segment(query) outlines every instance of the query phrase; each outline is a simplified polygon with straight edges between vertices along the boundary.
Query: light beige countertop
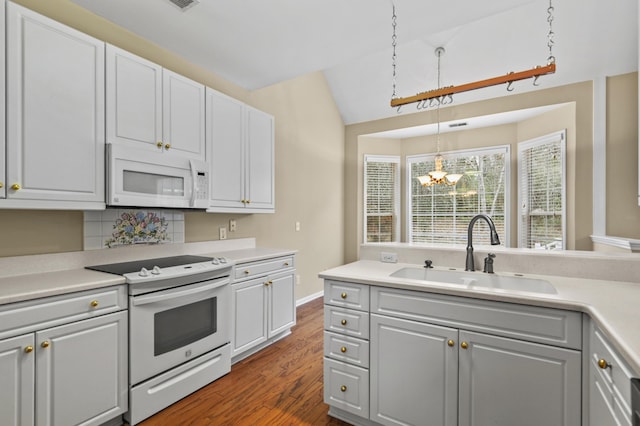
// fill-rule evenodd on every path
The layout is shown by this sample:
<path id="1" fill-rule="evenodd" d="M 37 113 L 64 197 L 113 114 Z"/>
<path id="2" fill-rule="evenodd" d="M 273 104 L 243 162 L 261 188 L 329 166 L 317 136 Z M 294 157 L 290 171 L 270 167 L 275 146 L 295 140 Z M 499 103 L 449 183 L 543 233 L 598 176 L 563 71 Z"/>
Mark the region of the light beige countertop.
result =
<path id="1" fill-rule="evenodd" d="M 53 271 L 49 272 L 19 275 L 0 278 L 0 305 L 62 294 L 111 286 L 125 284 L 125 279 L 121 276 L 84 269 L 69 269 L 71 270 Z"/>
<path id="2" fill-rule="evenodd" d="M 150 258 L 167 256 L 173 254 L 195 254 L 214 257 L 224 257 L 234 264 L 256 261 L 295 254 L 295 250 L 249 247 L 239 249 L 242 245 L 234 244 L 231 250 L 225 250 L 226 246 L 209 246 L 195 245 L 183 247 L 176 253 L 167 252 L 165 247 L 161 250 L 153 250 L 137 251 L 136 256 L 112 255 L 118 250 L 100 250 L 104 253 L 92 253 L 64 254 L 63 261 L 68 263 L 69 269 L 49 270 L 43 270 L 42 265 L 48 262 L 55 264 L 55 259 L 61 256 L 55 255 L 23 256 L 15 259 L 12 265 L 18 262 L 23 263 L 22 268 L 14 267 L 14 275 L 0 276 L 0 305 L 34 299 L 80 291 L 100 288 L 115 285 L 125 284 L 125 280 L 122 276 L 84 269 L 83 265 L 114 263 L 143 258 Z"/>
<path id="3" fill-rule="evenodd" d="M 402 278 L 391 277 L 390 274 L 404 267 L 421 267 L 421 265 L 402 263 L 385 263 L 373 260 L 362 260 L 320 272 L 320 278 L 339 280 L 379 286 L 461 296 L 473 298 L 571 310 L 583 312 L 589 315 L 610 339 L 638 376 L 640 373 L 640 334 L 638 330 L 640 323 L 640 284 L 636 283 L 528 274 L 524 277 L 548 280 L 555 288 L 558 294 L 547 294 L 498 289 L 489 289 L 477 287 L 471 288 L 456 284 L 447 284 Z M 499 272 L 495 275 L 515 275 Z M 450 268 L 436 268 L 444 271 Z"/>

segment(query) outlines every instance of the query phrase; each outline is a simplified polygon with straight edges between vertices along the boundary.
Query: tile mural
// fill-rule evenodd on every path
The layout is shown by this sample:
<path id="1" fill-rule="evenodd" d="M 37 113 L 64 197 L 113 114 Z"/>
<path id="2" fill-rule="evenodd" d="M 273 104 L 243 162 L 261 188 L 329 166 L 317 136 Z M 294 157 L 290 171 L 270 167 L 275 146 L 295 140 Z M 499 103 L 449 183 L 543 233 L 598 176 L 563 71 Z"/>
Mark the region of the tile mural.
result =
<path id="1" fill-rule="evenodd" d="M 134 244 L 151 244 L 184 243 L 184 213 L 180 211 L 168 210 L 122 209 L 108 209 L 103 211 L 84 211 L 84 250 L 94 250 Z"/>

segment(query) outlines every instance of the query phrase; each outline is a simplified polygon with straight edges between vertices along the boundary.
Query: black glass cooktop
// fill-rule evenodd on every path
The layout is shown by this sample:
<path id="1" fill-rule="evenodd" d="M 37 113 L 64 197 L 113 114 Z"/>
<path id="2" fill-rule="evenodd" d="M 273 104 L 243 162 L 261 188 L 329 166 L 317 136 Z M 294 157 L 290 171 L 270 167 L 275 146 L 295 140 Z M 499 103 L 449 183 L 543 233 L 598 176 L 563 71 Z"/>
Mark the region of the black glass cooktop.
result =
<path id="1" fill-rule="evenodd" d="M 119 263 L 99 265 L 89 266 L 84 267 L 87 269 L 119 275 L 123 275 L 127 273 L 140 271 L 143 267 L 150 270 L 157 266 L 161 268 L 184 265 L 202 262 L 211 261 L 214 259 L 210 257 L 187 255 L 182 255 L 180 256 L 175 256 L 150 259 L 146 259 L 135 261 Z"/>

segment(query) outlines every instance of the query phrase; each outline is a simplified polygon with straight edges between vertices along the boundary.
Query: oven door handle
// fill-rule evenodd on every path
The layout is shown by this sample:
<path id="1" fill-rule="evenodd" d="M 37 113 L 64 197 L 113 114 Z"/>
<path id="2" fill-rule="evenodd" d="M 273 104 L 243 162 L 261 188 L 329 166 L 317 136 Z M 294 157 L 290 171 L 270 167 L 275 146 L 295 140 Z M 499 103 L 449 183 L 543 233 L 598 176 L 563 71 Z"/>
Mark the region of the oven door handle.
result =
<path id="1" fill-rule="evenodd" d="M 132 302 L 133 306 L 138 306 L 163 301 L 168 301 L 174 299 L 192 295 L 208 291 L 227 285 L 230 281 L 229 279 L 221 279 L 196 288 L 192 288 L 184 290 L 180 290 L 169 292 L 162 292 L 162 294 L 145 295 L 133 297 Z"/>

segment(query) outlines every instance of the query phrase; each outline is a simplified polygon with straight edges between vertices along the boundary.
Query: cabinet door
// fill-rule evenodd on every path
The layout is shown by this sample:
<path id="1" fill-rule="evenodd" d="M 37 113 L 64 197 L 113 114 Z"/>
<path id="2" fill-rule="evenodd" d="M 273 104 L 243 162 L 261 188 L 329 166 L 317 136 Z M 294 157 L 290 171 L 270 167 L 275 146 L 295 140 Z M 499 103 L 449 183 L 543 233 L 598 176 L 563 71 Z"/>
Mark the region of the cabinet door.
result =
<path id="1" fill-rule="evenodd" d="M 29 334 L 0 341 L 0 376 L 1 380 L 0 391 L 0 417 L 3 425 L 12 426 L 26 426 L 34 424 L 34 374 L 35 368 L 34 334 Z"/>
<path id="2" fill-rule="evenodd" d="M 6 101 L 5 94 L 5 84 L 0 84 L 0 199 L 6 198 L 6 171 L 5 167 L 6 163 L 5 152 L 6 147 L 5 142 L 5 105 Z M 5 31 L 0 29 L 0 81 L 4 83 L 5 79 Z M 5 9 L 4 4 L 0 8 L 0 22 L 5 23 Z"/>
<path id="3" fill-rule="evenodd" d="M 589 419 L 589 425 L 594 426 L 618 426 L 622 424 L 616 419 L 614 406 L 615 402 L 611 392 L 602 378 L 596 371 L 589 374 L 589 401 L 588 405 Z"/>
<path id="4" fill-rule="evenodd" d="M 295 289 L 295 281 L 294 274 L 290 272 L 283 274 L 270 276 L 268 280 L 269 286 L 268 298 L 269 332 L 269 338 L 292 327 L 296 322 Z"/>
<path id="5" fill-rule="evenodd" d="M 274 189 L 274 120 L 272 116 L 253 108 L 247 107 L 247 179 L 247 207 L 254 209 L 274 209 L 275 200 Z"/>
<path id="6" fill-rule="evenodd" d="M 206 112 L 206 132 L 207 146 L 206 151 L 207 161 L 210 166 L 210 177 L 211 181 L 210 190 L 210 207 L 244 209 L 244 194 L 245 180 L 243 156 L 245 152 L 244 147 L 244 104 L 236 100 L 211 89 L 207 87 L 206 92 L 207 107 Z"/>
<path id="7" fill-rule="evenodd" d="M 20 6 L 7 1 L 7 197 L 15 199 L 79 201 L 104 203 L 104 43 Z"/>
<path id="8" fill-rule="evenodd" d="M 579 426 L 581 422 L 581 353 L 577 351 L 476 333 L 460 331 L 460 342 L 466 342 L 468 346 L 460 349 L 459 382 L 460 426 L 487 425 L 508 426 L 512 425 L 527 426 L 553 425 L 558 426 Z"/>
<path id="9" fill-rule="evenodd" d="M 370 365 L 370 419 L 383 425 L 421 425 L 428 421 L 429 426 L 445 425 L 450 426 L 457 426 L 458 394 L 458 351 L 457 347 L 458 331 L 454 329 L 406 320 L 371 314 Z M 481 422 L 477 425 L 493 424 Z M 449 346 L 449 339 L 454 343 Z"/>
<path id="10" fill-rule="evenodd" d="M 153 149 L 163 149 L 157 147 L 157 143 L 162 141 L 162 67 L 158 65 L 111 45 L 107 45 L 106 52 L 106 107 L 107 127 L 106 131 L 108 143 L 119 143 L 132 146 L 141 146 Z"/>
<path id="11" fill-rule="evenodd" d="M 165 150 L 169 143 L 171 153 L 175 152 L 205 161 L 205 86 L 168 70 L 163 69 L 163 90 L 162 94 L 163 104 L 163 139 Z"/>
<path id="12" fill-rule="evenodd" d="M 267 340 L 268 333 L 267 328 L 266 297 L 267 287 L 265 284 L 267 278 L 258 278 L 232 285 L 232 303 L 233 307 L 232 330 L 233 334 L 232 349 L 232 357 L 245 351 Z"/>
<path id="13" fill-rule="evenodd" d="M 127 411 L 128 404 L 127 385 L 127 311 L 114 313 L 53 328 L 36 333 L 36 422 L 40 425 L 50 425 L 101 424 Z"/>

